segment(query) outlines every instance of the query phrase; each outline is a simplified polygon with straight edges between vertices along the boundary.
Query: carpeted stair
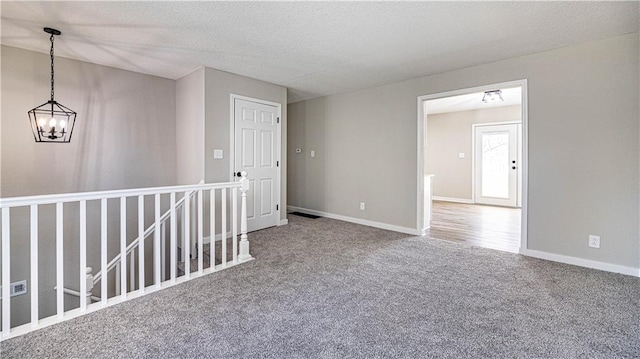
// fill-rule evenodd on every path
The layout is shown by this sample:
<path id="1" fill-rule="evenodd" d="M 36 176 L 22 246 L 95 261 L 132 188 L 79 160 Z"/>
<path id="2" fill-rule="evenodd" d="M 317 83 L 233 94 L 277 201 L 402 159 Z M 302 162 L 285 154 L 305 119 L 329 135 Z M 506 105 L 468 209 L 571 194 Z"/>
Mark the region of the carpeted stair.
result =
<path id="1" fill-rule="evenodd" d="M 211 264 L 210 244 L 203 244 L 203 269 L 209 268 Z M 220 241 L 215 241 L 216 248 L 214 264 L 218 265 L 222 263 L 221 254 L 222 250 Z M 194 256 L 193 254 L 190 263 L 190 272 L 192 273 L 198 271 L 198 267 L 197 248 Z M 185 262 L 179 260 L 177 268 L 177 276 L 182 276 L 185 272 Z M 227 243 L 227 261 L 232 261 L 232 244 L 230 238 Z"/>

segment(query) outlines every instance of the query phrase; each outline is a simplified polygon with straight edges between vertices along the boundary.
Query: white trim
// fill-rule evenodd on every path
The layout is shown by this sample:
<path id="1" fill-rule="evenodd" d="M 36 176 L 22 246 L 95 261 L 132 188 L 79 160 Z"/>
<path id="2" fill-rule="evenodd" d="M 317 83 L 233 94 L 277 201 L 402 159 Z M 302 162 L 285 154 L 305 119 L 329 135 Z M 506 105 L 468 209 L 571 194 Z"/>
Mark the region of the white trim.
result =
<path id="1" fill-rule="evenodd" d="M 473 199 L 456 198 L 450 197 L 433 196 L 431 200 L 438 201 L 451 202 L 455 203 L 470 204 L 474 204 L 474 203 Z"/>
<path id="2" fill-rule="evenodd" d="M 522 254 L 530 257 L 558 262 L 577 266 L 595 269 L 610 272 L 633 276 L 640 277 L 640 268 L 629 267 L 591 260 L 568 256 L 535 250 L 526 249 Z"/>
<path id="3" fill-rule="evenodd" d="M 233 174 L 235 171 L 235 100 L 237 99 L 275 107 L 277 108 L 278 117 L 276 135 L 277 135 L 276 144 L 277 146 L 276 153 L 277 160 L 279 164 L 277 174 L 277 183 L 274 187 L 277 192 L 277 204 L 282 208 L 281 175 L 284 167 L 283 164 L 281 151 L 282 147 L 282 104 L 275 102 L 234 94 L 230 94 L 230 95 L 230 147 L 229 151 L 230 171 L 229 175 L 230 179 L 230 182 L 234 181 Z M 278 212 L 275 225 L 280 225 L 281 217 L 280 209 L 275 211 Z"/>
<path id="4" fill-rule="evenodd" d="M 206 138 L 207 140 L 206 130 L 207 126 L 206 115 L 206 104 L 207 100 L 206 93 L 207 93 L 206 88 L 206 66 L 201 66 L 196 70 L 194 72 L 201 68 L 202 70 L 202 79 L 201 83 L 202 87 L 202 116 L 203 114 L 202 123 L 202 147 L 201 149 L 203 154 L 202 159 L 201 176 L 203 184 L 206 178 L 207 158 L 207 145 Z"/>
<path id="5" fill-rule="evenodd" d="M 289 223 L 287 218 L 280 220 L 279 224 L 278 225 L 278 226 L 287 225 Z"/>
<path id="6" fill-rule="evenodd" d="M 161 187 L 156 187 L 116 190 L 74 193 L 45 195 L 18 197 L 4 198 L 0 198 L 0 207 L 12 207 L 36 205 L 51 204 L 59 202 L 64 203 L 84 200 L 88 201 L 93 200 L 108 199 L 124 197 L 132 197 L 142 195 L 167 194 L 181 192 L 194 192 L 200 190 L 222 189 L 229 188 L 241 188 L 240 182 L 204 183 L 202 182 L 196 185 L 184 185 Z"/>
<path id="7" fill-rule="evenodd" d="M 480 123 L 476 123 L 472 124 L 472 127 L 485 126 L 495 126 L 499 125 L 518 124 L 522 124 L 522 122 L 520 121 L 514 120 L 514 121 L 494 122 Z"/>
<path id="8" fill-rule="evenodd" d="M 528 182 L 528 99 L 528 89 L 527 80 L 521 80 L 521 94 L 522 98 L 521 105 L 522 116 L 521 118 L 522 122 L 521 126 L 522 136 L 522 144 L 521 149 L 522 153 L 521 164 L 522 168 L 521 177 L 521 210 L 521 241 L 520 252 L 522 253 L 527 250 L 528 246 Z"/>
<path id="9" fill-rule="evenodd" d="M 404 227 L 373 221 L 357 218 L 340 215 L 319 211 L 299 207 L 293 206 L 287 206 L 287 210 L 291 212 L 295 211 L 303 213 L 315 215 L 332 219 L 378 228 L 398 232 L 416 236 L 424 235 L 423 230 L 418 231 L 418 230 L 412 228 Z"/>
<path id="10" fill-rule="evenodd" d="M 527 79 L 513 81 L 456 90 L 421 96 L 417 97 L 417 186 L 416 200 L 417 204 L 416 211 L 416 232 L 421 232 L 420 225 L 424 212 L 424 201 L 420 199 L 424 198 L 424 154 L 426 147 L 426 136 L 424 136 L 425 126 L 425 117 L 424 102 L 430 100 L 478 92 L 488 91 L 499 87 L 503 88 L 520 86 L 522 99 L 521 101 L 522 143 L 522 161 L 521 165 L 522 173 L 522 189 L 521 234 L 520 253 L 524 253 L 527 247 L 528 224 L 527 220 L 528 192 L 528 98 Z"/>

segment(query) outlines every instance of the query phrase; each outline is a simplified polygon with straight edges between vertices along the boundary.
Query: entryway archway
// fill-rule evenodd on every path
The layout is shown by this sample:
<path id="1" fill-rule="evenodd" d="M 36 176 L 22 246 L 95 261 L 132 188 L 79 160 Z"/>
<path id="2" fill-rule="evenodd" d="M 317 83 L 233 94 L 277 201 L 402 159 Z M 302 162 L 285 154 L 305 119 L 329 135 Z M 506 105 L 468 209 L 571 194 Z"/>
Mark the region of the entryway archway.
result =
<path id="1" fill-rule="evenodd" d="M 446 239 L 453 239 L 458 236 L 469 244 L 521 253 L 527 249 L 527 137 L 528 133 L 527 102 L 527 80 L 519 80 L 420 96 L 418 98 L 418 156 L 417 171 L 418 187 L 417 230 L 423 234 L 438 233 Z M 443 135 L 437 138 L 429 137 L 428 118 L 435 119 L 437 113 L 454 112 L 455 107 L 459 113 L 476 111 L 477 120 L 464 122 L 464 135 L 458 135 L 459 144 Z M 451 171 L 464 162 L 473 167 L 458 176 L 440 176 L 436 173 L 431 173 L 436 160 L 428 153 L 429 139 L 432 145 L 439 140 L 449 145 L 442 167 L 451 167 Z M 485 160 L 496 159 L 496 163 L 485 167 L 487 181 L 493 176 L 496 182 L 488 183 L 477 177 L 477 166 L 483 155 L 482 140 L 486 146 Z M 444 182 L 451 187 L 458 182 L 466 187 L 463 195 L 447 193 L 437 186 Z M 496 231 L 486 229 L 488 219 L 499 222 Z M 508 113 L 498 123 L 493 119 L 501 106 L 503 112 Z M 481 109 L 494 109 L 492 114 L 480 116 Z M 504 243 L 494 239 L 502 236 L 506 232 L 509 240 Z M 431 229 L 432 214 L 436 220 L 437 229 Z M 439 105 L 440 109 L 429 109 L 428 102 Z M 437 201 L 432 203 L 432 189 Z M 494 152 L 489 151 L 491 146 L 495 145 Z M 493 206 L 480 206 L 481 202 Z M 502 129 L 506 130 L 508 136 L 504 136 Z M 437 185 L 431 188 L 431 180 Z M 514 126 L 495 127 L 508 124 Z M 483 195 L 482 188 L 488 189 Z"/>

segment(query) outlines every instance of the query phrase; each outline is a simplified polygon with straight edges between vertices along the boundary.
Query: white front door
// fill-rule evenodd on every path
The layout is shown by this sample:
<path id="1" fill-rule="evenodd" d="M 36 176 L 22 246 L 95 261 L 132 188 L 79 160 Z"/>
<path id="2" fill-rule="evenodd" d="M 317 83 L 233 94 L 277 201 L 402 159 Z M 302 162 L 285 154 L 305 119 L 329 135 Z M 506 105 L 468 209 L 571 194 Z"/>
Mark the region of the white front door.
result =
<path id="1" fill-rule="evenodd" d="M 475 126 L 474 134 L 475 142 L 474 154 L 475 158 L 475 203 L 484 204 L 517 207 L 517 185 L 519 168 L 518 157 L 518 124 L 503 124 L 501 125 L 481 125 Z"/>
<path id="2" fill-rule="evenodd" d="M 233 98 L 234 113 L 235 173 L 246 171 L 251 185 L 247 197 L 247 231 L 253 231 L 277 225 L 279 221 L 279 201 L 280 195 L 278 146 L 279 140 L 279 107 L 267 104 L 238 98 Z"/>

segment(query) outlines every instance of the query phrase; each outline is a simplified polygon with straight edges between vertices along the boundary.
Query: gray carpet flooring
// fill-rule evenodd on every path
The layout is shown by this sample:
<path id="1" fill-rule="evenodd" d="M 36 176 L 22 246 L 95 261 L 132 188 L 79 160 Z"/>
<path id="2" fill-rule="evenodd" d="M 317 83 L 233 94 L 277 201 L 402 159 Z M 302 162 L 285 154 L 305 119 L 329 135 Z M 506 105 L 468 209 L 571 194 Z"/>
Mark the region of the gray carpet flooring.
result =
<path id="1" fill-rule="evenodd" d="M 396 233 L 323 218 L 317 219 L 290 216 L 290 225 L 250 233 L 254 261 L 23 336 L 3 342 L 0 346 L 1 358 L 179 358 L 534 358 L 640 358 L 640 279 L 631 277 L 523 257 L 518 255 L 425 238 L 409 237 Z"/>

